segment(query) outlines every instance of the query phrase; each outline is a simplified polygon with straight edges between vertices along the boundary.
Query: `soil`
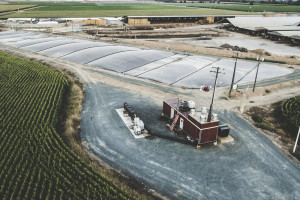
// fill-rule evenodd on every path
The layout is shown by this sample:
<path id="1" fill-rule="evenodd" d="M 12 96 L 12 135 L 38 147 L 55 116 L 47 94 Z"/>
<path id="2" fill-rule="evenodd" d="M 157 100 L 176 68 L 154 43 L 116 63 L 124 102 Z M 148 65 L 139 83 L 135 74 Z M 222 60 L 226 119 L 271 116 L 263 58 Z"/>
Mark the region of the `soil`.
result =
<path id="1" fill-rule="evenodd" d="M 299 143 L 297 146 L 298 152 L 292 153 L 294 146 L 297 134 L 297 130 L 293 130 L 285 123 L 285 119 L 281 112 L 281 105 L 282 101 L 267 105 L 256 107 L 251 107 L 246 113 L 247 116 L 245 116 L 252 124 L 258 128 L 270 138 L 279 148 L 282 151 L 292 159 L 296 159 L 300 160 L 300 156 Z"/>

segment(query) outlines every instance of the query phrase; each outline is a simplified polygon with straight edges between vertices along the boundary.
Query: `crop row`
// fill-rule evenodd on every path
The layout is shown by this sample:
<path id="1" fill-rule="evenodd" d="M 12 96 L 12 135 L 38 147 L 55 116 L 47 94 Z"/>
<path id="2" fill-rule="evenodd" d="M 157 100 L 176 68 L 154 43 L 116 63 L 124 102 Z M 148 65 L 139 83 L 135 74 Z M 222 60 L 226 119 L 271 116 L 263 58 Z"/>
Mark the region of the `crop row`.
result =
<path id="1" fill-rule="evenodd" d="M 300 125 L 300 96 L 299 96 L 288 99 L 282 102 L 281 106 L 281 110 L 283 114 L 283 115 L 290 123 L 288 124 L 290 124 L 296 128 Z"/>
<path id="2" fill-rule="evenodd" d="M 0 199 L 129 199 L 128 194 L 99 174 L 95 172 L 70 150 L 55 129 L 64 94 L 69 84 L 68 80 L 61 74 L 57 71 L 37 63 L 2 53 L 0 53 L 0 154 Z"/>

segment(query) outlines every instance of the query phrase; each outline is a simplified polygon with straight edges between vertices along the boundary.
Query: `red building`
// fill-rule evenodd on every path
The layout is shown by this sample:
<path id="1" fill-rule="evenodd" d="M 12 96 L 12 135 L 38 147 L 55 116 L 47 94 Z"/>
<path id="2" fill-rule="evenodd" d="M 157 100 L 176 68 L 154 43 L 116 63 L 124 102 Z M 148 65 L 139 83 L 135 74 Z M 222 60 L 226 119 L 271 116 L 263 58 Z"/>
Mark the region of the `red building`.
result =
<path id="1" fill-rule="evenodd" d="M 203 144 L 213 142 L 216 144 L 219 124 L 219 121 L 216 114 L 213 115 L 211 122 L 207 122 L 207 112 L 205 108 L 198 110 L 195 109 L 195 103 L 192 101 L 183 101 L 177 98 L 168 99 L 163 101 L 163 115 L 174 121 L 170 128 L 172 130 L 176 124 L 181 128 L 187 136 L 193 140 L 198 142 L 198 144 Z"/>

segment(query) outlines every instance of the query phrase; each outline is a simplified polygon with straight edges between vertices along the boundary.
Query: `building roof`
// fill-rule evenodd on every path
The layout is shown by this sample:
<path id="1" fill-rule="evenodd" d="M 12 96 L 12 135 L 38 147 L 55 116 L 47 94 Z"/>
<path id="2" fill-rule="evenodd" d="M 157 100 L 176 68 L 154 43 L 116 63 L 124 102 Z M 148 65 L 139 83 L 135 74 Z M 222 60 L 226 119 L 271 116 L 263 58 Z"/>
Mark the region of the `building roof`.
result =
<path id="1" fill-rule="evenodd" d="M 265 29 L 269 31 L 300 31 L 300 26 L 274 26 L 270 27 L 262 27 Z"/>
<path id="2" fill-rule="evenodd" d="M 279 29 L 281 26 L 283 30 L 287 28 L 288 26 L 292 26 L 297 27 L 300 22 L 300 17 L 237 17 L 235 18 L 231 18 L 227 19 L 233 26 L 244 29 L 250 30 L 254 30 L 254 31 L 262 29 L 270 29 L 274 28 Z"/>
<path id="3" fill-rule="evenodd" d="M 280 36 L 287 37 L 295 39 L 300 40 L 300 30 L 298 31 L 278 31 L 270 32 L 269 34 Z"/>
<path id="4" fill-rule="evenodd" d="M 234 17 L 234 15 L 189 15 L 191 16 L 185 15 L 180 15 L 176 16 L 125 16 L 128 18 L 191 18 L 206 17 Z"/>

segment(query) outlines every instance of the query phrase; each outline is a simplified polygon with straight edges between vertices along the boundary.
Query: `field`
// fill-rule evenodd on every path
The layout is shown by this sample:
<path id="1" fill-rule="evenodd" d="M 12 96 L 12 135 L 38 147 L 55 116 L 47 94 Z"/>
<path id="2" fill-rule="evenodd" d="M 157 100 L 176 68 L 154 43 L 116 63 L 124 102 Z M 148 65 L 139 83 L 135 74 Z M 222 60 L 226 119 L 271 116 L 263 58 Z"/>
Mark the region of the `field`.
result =
<path id="1" fill-rule="evenodd" d="M 63 100 L 70 86 L 70 82 L 59 72 L 46 66 L 0 52 L 0 153 L 0 199 L 132 199 L 129 195 L 102 176 L 94 171 L 72 152 L 55 129 L 60 115 Z"/>
<path id="2" fill-rule="evenodd" d="M 246 12 L 215 9 L 214 10 L 206 8 L 181 7 L 170 5 L 148 4 L 127 3 L 125 4 L 104 4 L 82 3 L 43 3 L 35 2 L 33 3 L 44 7 L 42 7 L 22 12 L 20 12 L 8 15 L 1 17 L 54 17 L 52 18 L 59 17 L 116 17 L 132 15 L 193 15 L 226 15 L 224 14 L 232 15 L 247 14 L 251 14 L 253 13 Z"/>
<path id="3" fill-rule="evenodd" d="M 272 132 L 275 136 L 270 135 L 276 138 L 275 141 L 279 140 L 281 144 L 283 150 L 287 152 L 291 152 L 297 135 L 300 124 L 300 96 L 296 96 L 286 100 L 271 104 L 271 106 L 255 107 L 250 108 L 248 113 L 251 117 L 254 122 L 255 126 L 264 130 L 268 131 Z M 296 151 L 293 156 L 300 160 L 300 151 Z M 269 132 L 265 133 L 270 134 Z"/>
<path id="4" fill-rule="evenodd" d="M 282 130 L 292 139 L 296 137 L 297 132 L 300 125 L 300 95 L 295 97 L 291 98 L 281 102 L 276 103 L 272 105 L 273 109 L 272 110 L 268 110 L 264 108 L 253 107 L 252 110 L 250 108 L 250 114 L 252 111 L 251 117 L 257 127 L 274 132 L 281 134 L 283 133 Z"/>
<path id="5" fill-rule="evenodd" d="M 289 5 L 271 4 L 273 5 L 259 4 L 250 5 L 248 4 L 187 4 L 187 6 L 193 7 L 206 8 L 228 10 L 236 11 L 253 12 L 300 12 L 300 6 L 293 5 Z"/>
<path id="6" fill-rule="evenodd" d="M 35 5 L 14 5 L 0 4 L 0 12 L 12 11 L 24 8 L 26 8 L 34 6 Z"/>

